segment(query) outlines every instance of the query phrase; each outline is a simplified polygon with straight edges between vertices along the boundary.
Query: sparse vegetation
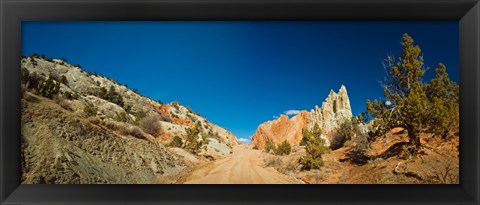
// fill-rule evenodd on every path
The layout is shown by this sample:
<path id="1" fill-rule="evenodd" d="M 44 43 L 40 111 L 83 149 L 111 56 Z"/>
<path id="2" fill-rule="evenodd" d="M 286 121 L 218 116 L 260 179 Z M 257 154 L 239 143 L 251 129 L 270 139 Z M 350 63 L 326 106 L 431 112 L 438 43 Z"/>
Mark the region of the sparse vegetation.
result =
<path id="1" fill-rule="evenodd" d="M 264 149 L 265 151 L 265 152 L 269 153 L 271 150 L 274 154 L 275 151 L 275 147 L 276 148 L 274 143 L 270 141 L 267 141 Z"/>
<path id="2" fill-rule="evenodd" d="M 60 105 L 60 106 L 66 110 L 71 111 L 73 111 L 73 108 L 71 106 L 70 102 L 69 102 L 61 96 L 58 96 L 58 95 L 54 97 L 55 102 Z"/>
<path id="3" fill-rule="evenodd" d="M 97 115 L 98 110 L 94 104 L 89 102 L 87 102 L 84 104 L 84 108 L 83 110 L 84 114 L 88 117 L 95 116 Z"/>
<path id="4" fill-rule="evenodd" d="M 286 155 L 290 154 L 291 150 L 291 146 L 289 142 L 285 140 L 277 147 L 272 141 L 267 141 L 267 142 L 264 149 L 265 152 L 270 153 L 277 155 Z"/>
<path id="5" fill-rule="evenodd" d="M 329 148 L 325 144 L 325 140 L 321 138 L 319 133 L 322 133 L 317 123 L 312 130 L 313 131 L 305 130 L 303 134 L 303 140 L 306 147 L 306 155 L 301 158 L 299 162 L 302 166 L 302 170 L 318 169 L 323 166 L 323 162 L 322 155 L 329 152 Z"/>
<path id="6" fill-rule="evenodd" d="M 146 133 L 150 134 L 155 137 L 163 133 L 162 127 L 160 123 L 161 119 L 157 116 L 148 116 L 139 121 L 140 126 Z"/>
<path id="7" fill-rule="evenodd" d="M 68 81 L 65 75 L 62 75 L 61 77 L 61 81 L 60 82 L 68 86 Z"/>
<path id="8" fill-rule="evenodd" d="M 285 140 L 285 141 L 282 142 L 275 150 L 275 154 L 278 155 L 286 155 L 290 154 L 291 150 L 291 146 L 289 142 Z"/>
<path id="9" fill-rule="evenodd" d="M 182 139 L 178 136 L 174 136 L 174 137 L 171 142 L 170 142 L 168 146 L 175 147 L 182 147 L 183 145 Z"/>
<path id="10" fill-rule="evenodd" d="M 142 132 L 140 128 L 136 126 L 132 126 L 127 124 L 127 125 L 122 126 L 122 134 L 132 136 L 138 138 L 144 138 L 143 132 Z"/>
<path id="11" fill-rule="evenodd" d="M 339 127 L 334 134 L 332 139 L 330 143 L 330 147 L 333 151 L 339 148 L 344 146 L 345 142 L 352 139 L 352 137 L 360 134 L 360 132 L 356 118 L 351 118 L 353 119 L 346 119 L 341 123 Z"/>
<path id="12" fill-rule="evenodd" d="M 97 96 L 108 101 L 116 104 L 120 106 L 121 107 L 125 106 L 124 105 L 123 97 L 117 92 L 116 91 L 114 86 L 112 84 L 107 92 L 107 89 L 103 87 L 101 87 Z"/>
<path id="13" fill-rule="evenodd" d="M 118 112 L 120 113 L 116 113 L 116 120 L 122 122 L 128 122 L 128 120 L 126 112 Z"/>
<path id="14" fill-rule="evenodd" d="M 135 118 L 135 122 L 134 120 L 133 124 L 138 126 L 139 125 L 141 120 L 145 117 L 146 117 L 146 113 L 143 111 L 139 111 L 141 112 L 138 112 L 134 114 Z"/>
<path id="15" fill-rule="evenodd" d="M 198 137 L 201 132 L 201 125 L 198 121 L 195 126 L 192 128 L 188 128 L 186 129 L 187 135 L 187 137 L 185 145 L 186 150 L 190 151 L 192 153 L 198 153 L 203 145 L 209 144 L 208 143 L 207 137 L 202 135 L 202 140 L 200 141 L 199 142 Z"/>
<path id="16" fill-rule="evenodd" d="M 60 83 L 54 80 L 52 76 L 50 75 L 46 81 L 39 84 L 38 89 L 39 94 L 45 97 L 49 98 L 53 98 L 53 96 L 58 94 L 60 90 Z"/>

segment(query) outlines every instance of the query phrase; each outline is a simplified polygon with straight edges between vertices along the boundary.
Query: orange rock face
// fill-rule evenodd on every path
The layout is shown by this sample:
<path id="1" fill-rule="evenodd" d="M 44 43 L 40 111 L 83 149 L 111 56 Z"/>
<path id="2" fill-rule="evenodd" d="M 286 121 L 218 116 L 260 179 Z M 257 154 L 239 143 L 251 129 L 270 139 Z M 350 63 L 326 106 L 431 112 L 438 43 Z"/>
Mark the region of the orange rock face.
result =
<path id="1" fill-rule="evenodd" d="M 170 104 L 165 104 L 160 106 L 155 106 L 155 110 L 161 114 L 161 115 L 168 116 L 171 114 L 169 112 Z"/>
<path id="2" fill-rule="evenodd" d="M 272 141 L 276 146 L 286 140 L 292 145 L 296 145 L 299 144 L 303 136 L 303 130 L 311 130 L 317 123 L 324 134 L 321 137 L 325 139 L 328 145 L 332 137 L 332 133 L 335 132 L 339 125 L 346 120 L 352 118 L 352 113 L 346 88 L 342 85 L 337 94 L 332 89 L 320 108 L 317 106 L 309 112 L 303 111 L 289 119 L 287 115 L 282 115 L 276 120 L 265 122 L 258 127 L 256 133 L 252 137 L 252 144 L 259 149 L 263 149 L 268 141 Z"/>
<path id="3" fill-rule="evenodd" d="M 271 121 L 266 122 L 260 125 L 255 133 L 252 137 L 252 144 L 259 149 L 263 149 L 268 141 L 270 141 L 277 145 L 282 143 L 286 139 L 291 145 L 299 144 L 303 136 L 303 129 L 307 126 L 308 122 L 308 115 L 309 115 L 307 111 L 301 111 L 300 113 L 293 117 L 289 119 L 287 115 L 281 115 L 278 119 Z"/>

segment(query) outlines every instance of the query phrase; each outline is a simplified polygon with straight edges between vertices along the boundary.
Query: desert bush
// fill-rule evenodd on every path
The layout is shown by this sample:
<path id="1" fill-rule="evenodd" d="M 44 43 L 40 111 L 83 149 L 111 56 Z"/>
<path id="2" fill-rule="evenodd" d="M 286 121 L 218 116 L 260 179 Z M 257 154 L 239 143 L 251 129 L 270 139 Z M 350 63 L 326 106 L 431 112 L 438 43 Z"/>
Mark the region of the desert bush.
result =
<path id="1" fill-rule="evenodd" d="M 289 142 L 288 144 L 288 140 L 287 142 L 286 140 L 282 142 L 275 150 L 275 154 L 278 155 L 286 155 L 290 154 L 291 150 L 291 146 Z"/>
<path id="2" fill-rule="evenodd" d="M 65 75 L 62 75 L 61 78 L 60 82 L 68 86 L 68 81 Z"/>
<path id="3" fill-rule="evenodd" d="M 147 133 L 150 134 L 155 137 L 163 133 L 162 127 L 160 123 L 161 119 L 157 116 L 148 116 L 140 120 L 139 124 L 142 129 Z"/>
<path id="4" fill-rule="evenodd" d="M 22 67 L 21 70 L 21 83 L 23 84 L 27 84 L 29 80 L 30 73 L 26 68 Z"/>
<path id="5" fill-rule="evenodd" d="M 98 111 L 97 107 L 92 103 L 88 102 L 86 102 L 84 106 L 84 107 L 83 111 L 86 116 L 88 117 L 92 116 L 96 116 Z"/>
<path id="6" fill-rule="evenodd" d="M 312 130 L 304 130 L 303 135 L 303 140 L 305 144 L 306 148 L 306 155 L 300 158 L 299 162 L 302 166 L 302 170 L 318 169 L 323 166 L 323 162 L 322 155 L 325 153 L 329 152 L 329 148 L 325 145 L 325 140 L 321 138 L 321 131 L 317 123 Z"/>
<path id="7" fill-rule="evenodd" d="M 188 113 L 187 112 L 187 117 L 191 120 L 189 121 L 196 122 L 196 120 L 194 116 L 192 114 Z"/>
<path id="8" fill-rule="evenodd" d="M 96 117 L 89 117 L 89 119 L 88 119 L 90 123 L 97 125 L 99 125 L 101 121 Z"/>
<path id="9" fill-rule="evenodd" d="M 141 120 L 145 117 L 146 117 L 146 113 L 144 111 L 140 111 L 134 114 L 135 118 L 135 122 L 134 120 L 133 124 L 138 126 L 139 125 Z"/>
<path id="10" fill-rule="evenodd" d="M 63 94 L 65 98 L 70 99 L 68 100 L 76 99 L 77 95 L 76 97 L 73 93 L 66 91 L 68 92 L 66 92 Z"/>
<path id="11" fill-rule="evenodd" d="M 127 122 L 128 120 L 126 112 L 118 112 L 120 113 L 116 113 L 116 120 L 120 122 Z"/>
<path id="12" fill-rule="evenodd" d="M 307 155 L 305 156 L 301 157 L 299 162 L 302 166 L 302 170 L 319 169 L 324 165 L 322 158 L 315 158 L 311 155 Z"/>
<path id="13" fill-rule="evenodd" d="M 105 124 L 106 127 L 111 130 L 118 130 L 119 128 L 119 127 L 115 122 L 111 121 L 106 121 Z"/>
<path id="14" fill-rule="evenodd" d="M 426 177 L 426 182 L 433 184 L 459 184 L 459 169 L 458 164 L 457 164 L 450 160 L 446 160 L 446 164 L 444 165 L 439 165 L 435 167 L 431 166 L 431 172 L 426 174 L 430 174 Z"/>
<path id="15" fill-rule="evenodd" d="M 202 141 L 200 141 L 198 140 L 198 136 L 201 132 L 201 124 L 197 122 L 195 126 L 191 128 L 187 128 L 186 130 L 187 134 L 186 139 L 185 148 L 189 151 L 193 153 L 197 153 L 203 145 L 204 144 L 208 143 L 208 139 L 207 141 L 206 137 L 202 136 Z"/>
<path id="16" fill-rule="evenodd" d="M 360 134 L 360 132 L 356 118 L 351 118 L 353 119 L 347 119 L 342 122 L 339 127 L 334 134 L 332 139 L 330 143 L 330 148 L 333 150 L 343 147 L 345 142 L 352 139 L 352 137 L 358 134 Z"/>
<path id="17" fill-rule="evenodd" d="M 171 142 L 170 142 L 168 146 L 175 147 L 182 147 L 183 143 L 181 138 L 178 136 L 174 136 L 174 137 Z"/>
<path id="18" fill-rule="evenodd" d="M 160 115 L 160 120 L 163 121 L 168 122 L 172 122 L 172 118 L 168 115 Z"/>
<path id="19" fill-rule="evenodd" d="M 73 108 L 71 106 L 70 102 L 69 102 L 61 96 L 55 96 L 54 99 L 55 102 L 59 105 L 66 110 L 71 111 L 73 111 Z"/>
<path id="20" fill-rule="evenodd" d="M 175 107 L 177 111 L 178 110 L 179 110 L 180 103 L 176 101 L 172 101 L 174 102 L 171 102 L 171 105 Z"/>
<path id="21" fill-rule="evenodd" d="M 38 91 L 39 87 L 40 84 L 43 83 L 44 80 L 43 79 L 40 75 L 35 72 L 31 72 L 27 77 L 28 78 L 27 87 L 28 89 L 32 89 L 36 91 Z"/>
<path id="22" fill-rule="evenodd" d="M 133 126 L 126 124 L 123 125 L 118 128 L 120 129 L 122 134 L 125 135 L 132 136 L 138 138 L 144 138 L 143 132 L 142 132 L 140 128 L 136 126 Z"/>
<path id="23" fill-rule="evenodd" d="M 364 135 L 359 135 L 357 136 L 351 140 L 351 144 L 353 144 L 353 146 L 349 152 L 347 154 L 348 158 L 349 158 L 351 163 L 359 165 L 363 165 L 369 162 L 367 161 L 370 160 L 370 157 L 366 155 L 366 151 L 370 148 L 370 143 L 368 139 L 368 136 Z"/>
<path id="24" fill-rule="evenodd" d="M 270 141 L 267 141 L 264 149 L 265 151 L 265 152 L 269 153 L 271 150 L 274 154 L 275 153 L 276 147 L 274 143 Z"/>
<path id="25" fill-rule="evenodd" d="M 109 89 L 109 90 L 103 87 L 100 88 L 97 94 L 97 96 L 103 99 L 116 104 L 120 106 L 121 107 L 125 106 L 124 105 L 123 97 L 116 91 L 114 86 L 112 84 Z"/>
<path id="26" fill-rule="evenodd" d="M 53 96 L 58 94 L 60 89 L 60 83 L 54 80 L 52 76 L 50 75 L 46 81 L 42 83 L 39 84 L 38 90 L 39 94 L 43 96 L 48 98 L 52 98 Z"/>
<path id="27" fill-rule="evenodd" d="M 368 136 L 364 135 L 358 135 L 358 136 L 353 139 L 352 138 L 352 143 L 354 143 L 353 148 L 353 150 L 360 152 L 364 152 L 368 150 L 370 147 L 370 142 L 368 140 Z"/>
<path id="28" fill-rule="evenodd" d="M 283 162 L 280 157 L 276 156 L 274 156 L 269 158 L 265 161 L 265 165 L 268 166 L 269 166 L 273 167 L 278 168 L 282 166 Z"/>

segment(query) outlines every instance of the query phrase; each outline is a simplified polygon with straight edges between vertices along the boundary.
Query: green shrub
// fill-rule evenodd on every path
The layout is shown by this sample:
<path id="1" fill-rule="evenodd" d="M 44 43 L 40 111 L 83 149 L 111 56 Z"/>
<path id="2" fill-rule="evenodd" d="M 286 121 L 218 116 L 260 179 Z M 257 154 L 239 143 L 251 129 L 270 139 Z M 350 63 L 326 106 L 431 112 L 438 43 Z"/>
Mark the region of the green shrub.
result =
<path id="1" fill-rule="evenodd" d="M 30 72 L 25 68 L 23 66 L 21 69 L 21 83 L 23 84 L 27 84 L 29 81 Z"/>
<path id="2" fill-rule="evenodd" d="M 84 111 L 84 113 L 87 117 L 96 116 L 98 111 L 98 110 L 93 103 L 87 102 L 84 106 L 83 113 Z"/>
<path id="3" fill-rule="evenodd" d="M 266 151 L 264 152 L 270 153 L 268 152 L 273 151 L 273 153 L 275 153 L 276 147 L 274 143 L 270 141 L 267 141 L 264 149 Z"/>
<path id="4" fill-rule="evenodd" d="M 275 150 L 275 154 L 278 155 L 286 155 L 290 154 L 291 150 L 291 147 L 290 142 L 289 144 L 286 140 L 282 142 Z"/>
<path id="5" fill-rule="evenodd" d="M 120 107 L 124 107 L 124 103 L 123 98 L 118 92 L 116 92 L 115 88 L 112 84 L 109 89 L 108 91 L 105 87 L 101 87 L 98 92 L 97 95 L 99 97 L 103 99 L 116 104 L 120 106 Z"/>
<path id="6" fill-rule="evenodd" d="M 65 75 L 62 75 L 61 78 L 61 82 L 66 85 L 68 86 L 68 81 Z"/>
<path id="7" fill-rule="evenodd" d="M 185 146 L 185 148 L 189 151 L 193 153 L 197 153 L 199 151 L 203 144 L 201 143 L 208 143 L 206 139 L 202 135 L 202 141 L 199 142 L 198 140 L 198 136 L 200 133 L 201 128 L 201 124 L 200 123 L 196 123 L 196 125 L 192 128 L 187 128 L 186 130 L 187 136 Z"/>
<path id="8" fill-rule="evenodd" d="M 146 113 L 142 111 L 140 111 L 134 114 L 135 118 L 135 121 L 132 123 L 138 126 L 139 125 L 141 120 L 145 117 L 146 117 Z"/>
<path id="9" fill-rule="evenodd" d="M 325 140 L 321 138 L 321 131 L 318 125 L 316 124 L 312 131 L 304 130 L 303 135 L 303 140 L 305 144 L 306 148 L 306 155 L 301 158 L 299 162 L 302 166 L 302 170 L 318 169 L 323 165 L 322 154 L 329 152 L 329 148 L 325 144 Z"/>
<path id="10" fill-rule="evenodd" d="M 347 119 L 342 122 L 339 127 L 334 134 L 332 139 L 330 143 L 330 148 L 333 150 L 340 148 L 344 146 L 345 142 L 351 140 L 353 136 L 360 134 L 360 132 L 356 118 L 351 118 L 353 119 Z"/>
<path id="11" fill-rule="evenodd" d="M 53 96 L 58 94 L 60 89 L 60 83 L 52 79 L 54 78 L 50 75 L 48 79 L 44 82 L 39 84 L 38 90 L 39 94 L 45 97 L 49 98 L 53 98 Z"/>
<path id="12" fill-rule="evenodd" d="M 170 142 L 168 146 L 175 147 L 182 147 L 183 143 L 181 138 L 177 136 L 174 136 L 174 137 L 171 142 Z"/>
<path id="13" fill-rule="evenodd" d="M 116 120 L 122 122 L 126 122 L 128 121 L 127 114 L 124 112 L 118 112 L 120 113 L 116 113 Z"/>
<path id="14" fill-rule="evenodd" d="M 299 163 L 302 164 L 302 170 L 319 169 L 323 166 L 324 162 L 323 162 L 322 158 L 315 158 L 311 156 L 313 155 L 307 155 L 300 158 L 300 159 Z"/>

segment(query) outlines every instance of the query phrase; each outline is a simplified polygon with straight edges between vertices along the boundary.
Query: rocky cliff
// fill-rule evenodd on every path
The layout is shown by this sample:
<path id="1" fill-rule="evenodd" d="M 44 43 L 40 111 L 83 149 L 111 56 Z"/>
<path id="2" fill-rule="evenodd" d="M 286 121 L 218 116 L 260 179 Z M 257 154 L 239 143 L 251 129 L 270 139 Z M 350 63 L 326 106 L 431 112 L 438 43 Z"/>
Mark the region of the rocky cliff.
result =
<path id="1" fill-rule="evenodd" d="M 241 143 L 231 132 L 209 121 L 188 107 L 176 102 L 166 104 L 151 99 L 105 76 L 86 72 L 79 66 L 71 65 L 62 60 L 34 57 L 23 57 L 21 61 L 22 77 L 22 179 L 23 183 L 156 183 L 158 177 L 183 168 L 189 163 L 183 160 L 184 151 L 166 147 L 176 135 L 185 142 L 188 128 L 199 127 L 198 141 L 207 140 L 211 143 L 204 144 L 199 152 L 187 157 L 195 161 L 204 156 L 208 158 L 219 158 L 232 154 L 232 146 Z M 158 125 L 158 132 L 147 132 L 141 125 L 142 120 L 147 118 L 156 119 L 150 123 Z"/>
<path id="2" fill-rule="evenodd" d="M 267 141 L 270 141 L 277 145 L 286 140 L 292 145 L 299 144 L 303 136 L 303 129 L 312 129 L 317 123 L 323 132 L 322 138 L 326 140 L 328 146 L 330 138 L 329 133 L 335 130 L 345 119 L 349 119 L 352 117 L 352 113 L 346 88 L 342 85 L 337 94 L 332 89 L 320 108 L 317 106 L 309 112 L 305 111 L 301 111 L 300 113 L 289 119 L 287 115 L 281 115 L 278 119 L 266 122 L 258 126 L 256 133 L 252 137 L 252 144 L 259 149 L 263 149 Z"/>

